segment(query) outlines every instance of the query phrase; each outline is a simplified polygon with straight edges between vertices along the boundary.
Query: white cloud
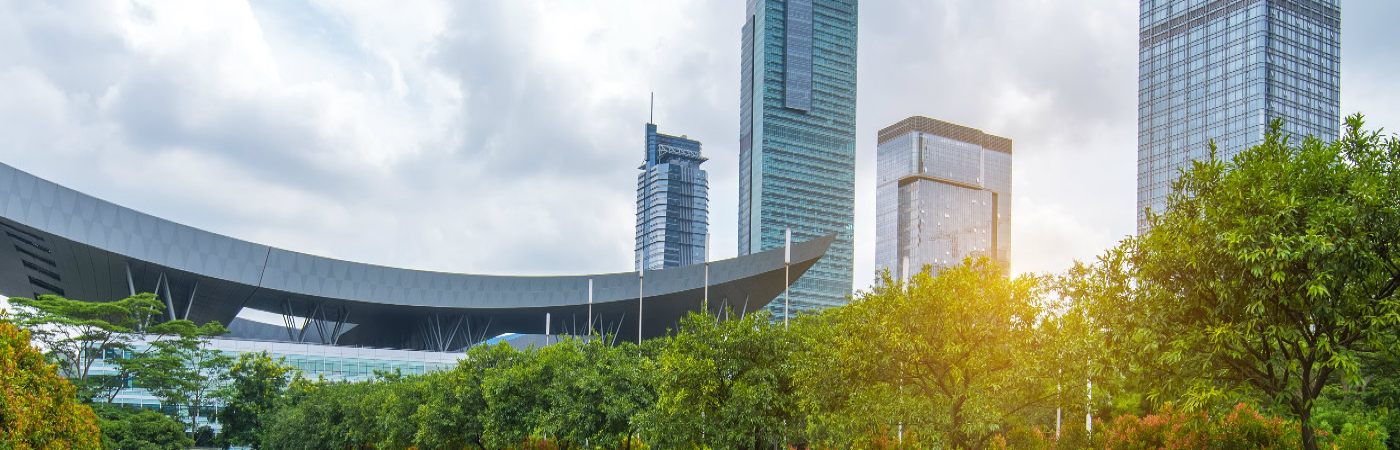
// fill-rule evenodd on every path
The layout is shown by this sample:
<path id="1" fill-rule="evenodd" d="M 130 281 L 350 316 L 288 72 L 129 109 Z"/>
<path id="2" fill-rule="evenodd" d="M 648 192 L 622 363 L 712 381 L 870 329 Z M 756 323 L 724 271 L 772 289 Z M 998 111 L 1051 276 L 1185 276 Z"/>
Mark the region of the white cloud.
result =
<path id="1" fill-rule="evenodd" d="M 375 263 L 449 271 L 529 274 L 622 271 L 632 267 L 634 185 L 649 91 L 657 92 L 656 119 L 663 132 L 687 134 L 704 142 L 710 176 L 714 257 L 732 257 L 736 244 L 739 37 L 744 2 L 605 0 L 582 3 L 563 0 L 370 2 L 366 1 L 46 2 L 0 1 L 0 161 L 126 206 L 206 229 L 299 251 Z M 870 280 L 873 256 L 873 161 L 876 130 L 915 113 L 957 122 L 1015 139 L 1013 262 L 1016 271 L 1054 271 L 1098 252 L 1132 230 L 1135 186 L 1137 7 L 1119 0 L 1065 1 L 888 0 L 861 4 L 857 203 L 857 289 Z M 1344 110 L 1366 109 L 1376 125 L 1400 126 L 1389 77 L 1394 71 L 1393 45 L 1350 45 L 1384 41 L 1395 33 L 1383 22 L 1353 16 L 1392 17 L 1396 3 L 1347 3 L 1344 66 Z"/>

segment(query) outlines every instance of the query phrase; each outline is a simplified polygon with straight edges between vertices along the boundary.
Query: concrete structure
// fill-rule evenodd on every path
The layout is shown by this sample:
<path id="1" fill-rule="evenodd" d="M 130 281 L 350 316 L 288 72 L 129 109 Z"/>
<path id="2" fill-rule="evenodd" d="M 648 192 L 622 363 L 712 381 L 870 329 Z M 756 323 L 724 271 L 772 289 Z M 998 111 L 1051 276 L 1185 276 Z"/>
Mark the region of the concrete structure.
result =
<path id="1" fill-rule="evenodd" d="M 454 351 L 503 333 L 566 334 L 614 333 L 626 339 L 665 335 L 685 313 L 699 310 L 707 291 L 711 313 L 726 307 L 749 312 L 766 305 L 821 258 L 835 237 L 829 236 L 794 245 L 791 275 L 786 280 L 782 248 L 702 265 L 655 271 L 552 277 L 492 276 L 408 270 L 325 258 L 239 240 L 157 218 L 80 193 L 0 163 L 0 295 L 25 297 L 51 293 L 84 300 L 109 301 L 141 292 L 153 292 L 166 302 L 166 317 L 231 324 L 245 308 L 279 315 L 284 323 L 277 340 L 356 346 Z"/>
<path id="2" fill-rule="evenodd" d="M 742 32 L 740 139 L 739 255 L 749 255 L 784 246 L 786 231 L 790 229 L 795 242 L 834 234 L 836 238 L 829 255 L 791 288 L 792 307 L 795 313 L 845 304 L 852 292 L 856 107 L 856 89 L 858 0 L 749 0 Z"/>
<path id="3" fill-rule="evenodd" d="M 708 159 L 701 156 L 701 143 L 683 136 L 679 137 L 658 133 L 656 124 L 647 123 L 645 139 L 646 145 L 645 161 L 638 176 L 637 187 L 636 237 L 634 270 L 653 270 L 699 264 L 705 261 L 708 230 L 708 175 L 699 166 Z"/>
<path id="4" fill-rule="evenodd" d="M 1010 259 L 1012 141 L 971 128 L 916 115 L 879 131 L 877 152 L 877 227 L 876 270 L 888 270 L 896 277 L 915 274 L 929 264 L 934 270 L 961 263 L 965 257 L 980 255 L 994 259 L 1009 267 Z"/>
<path id="5" fill-rule="evenodd" d="M 1140 35 L 1138 187 L 1138 230 L 1145 229 L 1145 209 L 1162 212 L 1171 184 L 1190 161 L 1208 157 L 1211 139 L 1219 145 L 1218 156 L 1226 160 L 1261 141 L 1271 119 L 1280 118 L 1285 122 L 1284 130 L 1300 138 L 1311 134 L 1330 141 L 1340 134 L 1340 0 L 1141 0 Z"/>

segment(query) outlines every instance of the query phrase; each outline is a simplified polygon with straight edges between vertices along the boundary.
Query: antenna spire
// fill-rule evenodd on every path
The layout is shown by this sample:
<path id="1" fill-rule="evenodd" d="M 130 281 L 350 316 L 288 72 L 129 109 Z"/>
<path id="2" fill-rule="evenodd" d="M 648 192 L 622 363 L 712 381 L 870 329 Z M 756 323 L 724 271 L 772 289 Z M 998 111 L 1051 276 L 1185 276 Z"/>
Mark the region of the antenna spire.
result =
<path id="1" fill-rule="evenodd" d="M 651 93 L 650 113 L 649 116 L 649 123 L 654 123 L 654 117 L 655 95 L 653 90 Z"/>

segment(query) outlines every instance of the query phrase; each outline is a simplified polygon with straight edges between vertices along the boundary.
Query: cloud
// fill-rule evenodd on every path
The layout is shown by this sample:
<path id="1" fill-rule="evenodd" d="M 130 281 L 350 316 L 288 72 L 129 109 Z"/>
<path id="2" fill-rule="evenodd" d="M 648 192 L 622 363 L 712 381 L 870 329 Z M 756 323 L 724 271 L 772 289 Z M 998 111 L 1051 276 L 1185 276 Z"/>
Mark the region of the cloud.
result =
<path id="1" fill-rule="evenodd" d="M 223 1 L 0 2 L 0 161 L 111 201 L 200 228 L 303 252 L 381 264 L 461 272 L 545 274 L 620 271 L 632 268 L 634 189 L 650 92 L 656 91 L 655 117 L 663 132 L 688 135 L 703 142 L 710 182 L 714 257 L 732 257 L 736 247 L 739 38 L 744 2 L 603 0 L 582 3 L 563 0 L 370 2 L 364 1 Z M 875 131 L 912 114 L 929 115 L 1015 139 L 1013 269 L 1050 272 L 1097 253 L 1134 229 L 1137 9 L 1130 1 L 888 0 L 862 2 L 859 74 L 856 278 L 860 289 L 873 269 Z M 1400 126 L 1391 86 L 1397 40 L 1381 18 L 1394 16 L 1394 2 L 1347 3 L 1342 109 L 1371 111 L 1373 124 Z"/>

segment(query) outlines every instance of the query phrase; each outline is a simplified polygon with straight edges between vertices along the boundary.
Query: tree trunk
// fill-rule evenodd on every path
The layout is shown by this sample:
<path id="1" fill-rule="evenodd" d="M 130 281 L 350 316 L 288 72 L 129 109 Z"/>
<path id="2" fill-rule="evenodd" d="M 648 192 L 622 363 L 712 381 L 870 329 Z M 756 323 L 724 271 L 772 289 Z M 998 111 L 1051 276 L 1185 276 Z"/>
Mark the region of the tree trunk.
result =
<path id="1" fill-rule="evenodd" d="M 1300 408 L 1299 414 L 1301 430 L 1301 438 L 1304 450 L 1318 450 L 1314 428 L 1310 422 L 1310 408 Z"/>

